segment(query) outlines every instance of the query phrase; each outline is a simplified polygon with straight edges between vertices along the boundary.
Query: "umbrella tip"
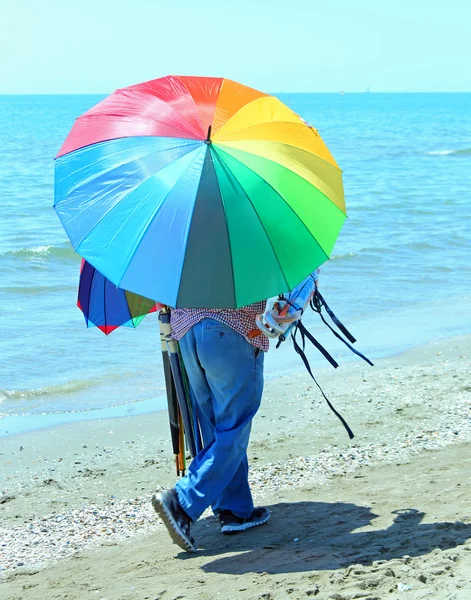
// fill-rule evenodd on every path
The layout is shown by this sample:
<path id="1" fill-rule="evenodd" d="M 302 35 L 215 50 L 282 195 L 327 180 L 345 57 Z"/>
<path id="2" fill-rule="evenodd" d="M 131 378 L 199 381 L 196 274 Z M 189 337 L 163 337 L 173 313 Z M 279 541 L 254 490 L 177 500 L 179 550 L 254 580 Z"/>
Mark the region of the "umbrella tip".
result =
<path id="1" fill-rule="evenodd" d="M 211 134 L 211 130 L 212 126 L 210 125 L 208 128 L 207 137 L 205 141 L 206 144 L 211 144 L 211 140 L 210 138 Z"/>

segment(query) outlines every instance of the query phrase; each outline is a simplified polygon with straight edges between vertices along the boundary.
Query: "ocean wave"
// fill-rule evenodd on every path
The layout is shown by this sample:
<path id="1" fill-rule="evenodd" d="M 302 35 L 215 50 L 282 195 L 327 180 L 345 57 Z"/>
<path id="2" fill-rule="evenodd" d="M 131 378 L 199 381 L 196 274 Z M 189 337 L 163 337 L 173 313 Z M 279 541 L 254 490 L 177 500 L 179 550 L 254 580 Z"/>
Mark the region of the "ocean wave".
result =
<path id="1" fill-rule="evenodd" d="M 428 242 L 418 242 L 412 241 L 412 242 L 386 246 L 370 247 L 364 247 L 352 252 L 337 254 L 333 254 L 330 258 L 331 261 L 351 260 L 357 257 L 366 256 L 370 254 L 395 254 L 405 251 L 424 251 L 441 249 L 442 247 L 439 243 L 435 244 Z"/>
<path id="2" fill-rule="evenodd" d="M 400 251 L 401 247 L 370 247 L 358 249 L 357 251 L 334 255 L 331 256 L 330 261 L 348 261 L 366 259 L 372 254 L 375 255 L 384 255 L 393 254 Z"/>
<path id="3" fill-rule="evenodd" d="M 356 252 L 348 252 L 350 253 L 336 254 L 332 255 L 330 258 L 331 261 L 346 260 L 351 259 L 358 255 L 358 253 Z"/>
<path id="4" fill-rule="evenodd" d="M 440 150 L 426 152 L 427 155 L 442 156 L 447 155 L 462 156 L 471 155 L 471 148 L 465 148 L 463 149 Z"/>
<path id="5" fill-rule="evenodd" d="M 46 386 L 35 389 L 11 390 L 0 388 L 0 402 L 7 401 L 13 401 L 38 398 L 44 396 L 61 396 L 85 390 L 96 385 L 96 380 L 86 379 L 88 380 L 72 380 L 65 383 L 51 386 Z"/>
<path id="6" fill-rule="evenodd" d="M 52 293 L 57 292 L 63 292 L 69 290 L 77 290 L 77 285 L 57 285 L 55 286 L 10 286 L 0 287 L 0 292 L 12 294 L 31 295 L 39 295 Z"/>
<path id="7" fill-rule="evenodd" d="M 0 253 L 0 256 L 9 256 L 27 259 L 44 258 L 55 258 L 71 260 L 79 260 L 80 257 L 76 254 L 71 246 L 64 246 L 45 245 L 41 246 L 37 246 L 24 248 L 20 248 Z"/>
<path id="8" fill-rule="evenodd" d="M 53 385 L 48 385 L 43 387 L 30 389 L 10 389 L 0 388 L 0 402 L 11 402 L 23 400 L 32 400 L 43 397 L 57 397 L 77 393 L 98 386 L 103 386 L 116 383 L 125 379 L 136 376 L 137 372 L 124 371 L 119 372 L 113 372 L 85 379 L 70 380 L 64 383 Z"/>

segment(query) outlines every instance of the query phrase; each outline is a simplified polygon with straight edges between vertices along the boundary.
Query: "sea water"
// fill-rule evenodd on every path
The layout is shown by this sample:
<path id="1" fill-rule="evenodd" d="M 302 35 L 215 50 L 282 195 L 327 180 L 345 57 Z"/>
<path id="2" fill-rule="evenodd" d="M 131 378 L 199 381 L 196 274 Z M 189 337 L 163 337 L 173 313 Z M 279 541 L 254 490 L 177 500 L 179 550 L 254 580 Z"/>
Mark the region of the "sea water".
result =
<path id="1" fill-rule="evenodd" d="M 470 306 L 471 244 L 470 222 L 471 170 L 471 94 L 280 94 L 280 98 L 318 129 L 343 171 L 348 217 L 330 260 L 321 268 L 320 285 L 325 298 L 358 339 L 357 347 L 374 358 L 395 353 L 435 338 L 471 332 Z M 53 161 L 75 118 L 99 101 L 102 96 L 0 96 L 0 417 L 0 435 L 64 421 L 159 410 L 165 407 L 164 388 L 157 318 L 150 314 L 136 330 L 122 328 L 105 337 L 98 329 L 87 329 L 76 303 L 80 258 L 74 253 L 53 209 Z M 271 350 L 266 364 L 268 376 L 303 365 L 287 341 L 280 350 Z M 342 363 L 349 356 L 311 313 L 304 321 Z M 312 351 L 309 356 L 316 368 L 324 364 Z"/>

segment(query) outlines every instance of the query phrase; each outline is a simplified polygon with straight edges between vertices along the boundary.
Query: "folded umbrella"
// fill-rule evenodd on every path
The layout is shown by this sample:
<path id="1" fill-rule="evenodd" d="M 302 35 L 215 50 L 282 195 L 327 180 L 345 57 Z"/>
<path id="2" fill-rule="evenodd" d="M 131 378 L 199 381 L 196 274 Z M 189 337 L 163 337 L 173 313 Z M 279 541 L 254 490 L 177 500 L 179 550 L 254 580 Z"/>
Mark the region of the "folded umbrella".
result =
<path id="1" fill-rule="evenodd" d="M 178 349 L 178 342 L 171 337 L 170 312 L 165 306 L 159 313 L 159 323 L 161 335 L 162 347 L 166 346 L 168 357 L 168 362 L 164 361 L 164 365 L 167 371 L 169 365 L 175 388 L 175 393 L 182 419 L 185 433 L 190 455 L 194 458 L 202 448 L 197 417 L 195 408 L 192 403 L 190 394 L 185 382 L 182 365 Z"/>
<path id="2" fill-rule="evenodd" d="M 107 335 L 121 326 L 136 327 L 147 314 L 160 310 L 166 313 L 166 309 L 156 305 L 155 301 L 149 299 L 117 287 L 86 261 L 82 260 L 80 275 L 77 305 L 83 311 L 87 327 L 96 326 Z M 193 423 L 189 411 L 190 402 L 189 395 L 185 388 L 181 370 L 171 369 L 171 354 L 163 332 L 161 330 L 162 358 L 166 388 L 169 421 L 173 452 L 176 457 L 177 474 L 184 474 L 186 466 L 185 453 L 185 445 L 183 437 L 184 429 L 182 422 L 182 413 L 187 427 L 186 436 L 193 457 L 195 452 L 193 427 L 197 427 L 197 423 Z M 176 352 L 177 342 L 173 341 L 172 349 Z M 180 412 L 179 402 L 183 405 Z M 178 389 L 180 397 L 176 394 Z"/>
<path id="3" fill-rule="evenodd" d="M 346 216 L 341 171 L 317 131 L 276 98 L 227 79 L 170 76 L 118 90 L 77 119 L 55 161 L 55 209 L 75 249 L 116 285 L 173 307 L 240 307 L 290 290 L 329 257 Z"/>
<path id="4" fill-rule="evenodd" d="M 156 311 L 156 302 L 150 299 L 117 287 L 86 261 L 82 260 L 79 283 L 77 304 L 84 315 L 87 327 L 97 327 L 107 335 L 120 326 L 136 327 L 146 315 Z"/>
<path id="5" fill-rule="evenodd" d="M 160 335 L 161 341 L 162 357 L 167 397 L 168 414 L 172 446 L 176 459 L 176 466 L 177 474 L 185 475 L 186 465 L 186 458 L 184 450 L 185 445 L 182 436 L 184 428 L 178 402 L 177 390 L 170 363 L 170 357 L 165 339 L 165 335 L 161 328 Z"/>

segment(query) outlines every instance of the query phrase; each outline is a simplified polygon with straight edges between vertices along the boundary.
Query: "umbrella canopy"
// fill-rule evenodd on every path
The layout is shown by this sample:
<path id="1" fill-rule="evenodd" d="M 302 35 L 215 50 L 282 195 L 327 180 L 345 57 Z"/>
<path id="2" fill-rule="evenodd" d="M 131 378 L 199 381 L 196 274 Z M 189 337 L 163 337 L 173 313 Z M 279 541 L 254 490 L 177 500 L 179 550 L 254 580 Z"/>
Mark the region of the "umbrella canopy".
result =
<path id="1" fill-rule="evenodd" d="M 83 313 L 87 327 L 97 327 L 107 335 L 120 326 L 136 327 L 148 313 L 156 312 L 156 303 L 152 300 L 122 289 L 118 288 L 87 262 L 82 260 L 79 284 L 77 305 Z"/>
<path id="2" fill-rule="evenodd" d="M 290 290 L 329 257 L 346 216 L 341 171 L 317 131 L 276 98 L 230 80 L 217 78 L 169 76 L 119 90 L 78 118 L 55 161 L 55 208 L 75 249 L 117 286 L 175 307 L 236 308 Z"/>

